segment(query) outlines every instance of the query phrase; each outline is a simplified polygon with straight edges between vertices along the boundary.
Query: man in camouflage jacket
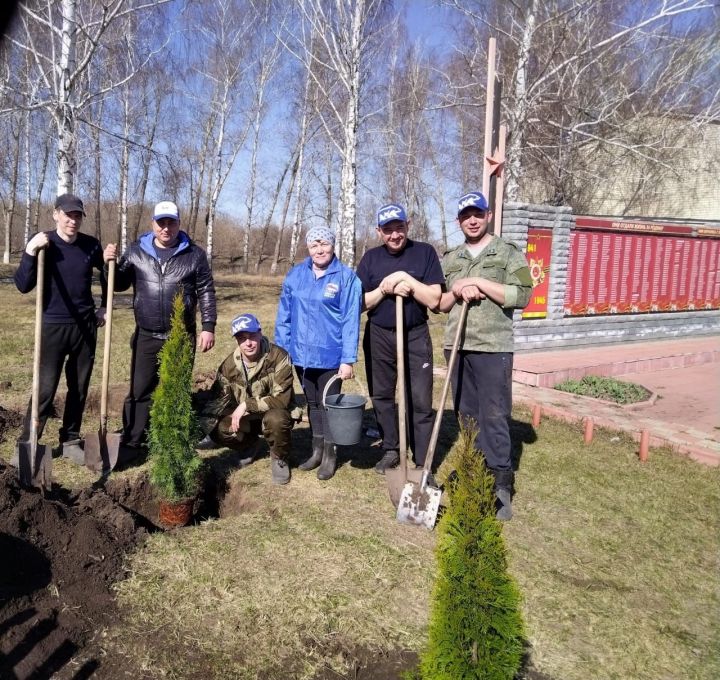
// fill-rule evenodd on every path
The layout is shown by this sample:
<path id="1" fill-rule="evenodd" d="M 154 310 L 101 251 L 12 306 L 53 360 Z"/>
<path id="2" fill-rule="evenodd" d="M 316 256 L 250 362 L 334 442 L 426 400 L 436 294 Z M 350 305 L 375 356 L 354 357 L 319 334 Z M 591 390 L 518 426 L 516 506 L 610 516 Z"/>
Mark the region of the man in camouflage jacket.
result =
<path id="1" fill-rule="evenodd" d="M 261 432 L 268 443 L 272 462 L 272 481 L 277 484 L 286 484 L 290 479 L 288 460 L 291 444 L 291 431 L 297 416 L 297 408 L 294 401 L 292 364 L 286 351 L 273 344 L 263 335 L 257 318 L 251 314 L 242 314 L 232 321 L 231 330 L 238 346 L 220 365 L 208 399 L 200 408 L 199 416 L 201 427 L 208 436 L 201 442 L 198 448 L 213 448 L 218 444 L 239 451 L 250 451 Z M 251 455 L 243 464 L 253 460 Z"/>
<path id="2" fill-rule="evenodd" d="M 439 311 L 450 312 L 444 342 L 446 357 L 450 355 L 461 311 L 459 306 L 466 300 L 469 304 L 465 331 L 461 338 L 460 350 L 452 376 L 455 410 L 463 421 L 474 420 L 478 431 L 474 446 L 484 454 L 488 469 L 494 475 L 498 519 L 509 520 L 512 516 L 511 500 L 514 477 L 512 465 L 509 426 L 512 403 L 513 328 L 512 323 L 513 310 L 527 306 L 532 292 L 532 281 L 525 256 L 517 246 L 487 232 L 491 213 L 485 198 L 480 192 L 471 192 L 460 199 L 458 206 L 458 221 L 466 242 L 444 255 L 442 262 L 448 292 L 442 294 Z"/>

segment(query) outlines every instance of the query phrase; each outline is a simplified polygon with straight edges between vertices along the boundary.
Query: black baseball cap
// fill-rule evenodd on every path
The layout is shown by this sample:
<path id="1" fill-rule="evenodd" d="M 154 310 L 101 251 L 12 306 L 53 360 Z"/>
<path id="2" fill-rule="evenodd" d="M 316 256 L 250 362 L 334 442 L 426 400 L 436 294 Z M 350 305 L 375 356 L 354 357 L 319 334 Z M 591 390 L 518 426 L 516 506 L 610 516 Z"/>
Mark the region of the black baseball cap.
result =
<path id="1" fill-rule="evenodd" d="M 78 197 L 72 194 L 67 193 L 58 196 L 55 202 L 55 208 L 61 210 L 66 213 L 75 212 L 80 212 L 85 216 L 84 206 L 82 200 Z"/>

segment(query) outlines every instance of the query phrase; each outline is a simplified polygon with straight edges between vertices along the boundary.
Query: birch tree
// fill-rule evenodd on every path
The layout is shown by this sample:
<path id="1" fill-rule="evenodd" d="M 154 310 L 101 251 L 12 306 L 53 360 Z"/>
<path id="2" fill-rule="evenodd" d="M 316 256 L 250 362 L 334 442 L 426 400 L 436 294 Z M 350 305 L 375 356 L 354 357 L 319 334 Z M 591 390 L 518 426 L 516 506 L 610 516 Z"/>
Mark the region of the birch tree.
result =
<path id="1" fill-rule="evenodd" d="M 378 0 L 299 0 L 301 31 L 286 38 L 287 47 L 304 65 L 322 97 L 324 106 L 317 113 L 341 160 L 336 253 L 345 264 L 355 265 L 355 228 L 357 193 L 357 169 L 356 165 L 361 113 L 361 102 L 363 87 L 367 78 L 369 61 L 383 4 Z"/>
<path id="2" fill-rule="evenodd" d="M 78 114 L 92 99 L 97 98 L 129 81 L 147 60 L 148 56 L 135 61 L 128 57 L 129 68 L 117 80 L 99 85 L 86 77 L 88 69 L 105 44 L 110 27 L 121 18 L 163 4 L 169 0 L 136 1 L 128 0 L 110 0 L 103 4 L 80 0 L 62 0 L 53 3 L 36 0 L 21 4 L 15 28 L 7 38 L 12 47 L 29 56 L 33 68 L 26 80 L 11 78 L 5 81 L 0 88 L 9 109 L 44 109 L 53 119 L 57 140 L 57 194 L 73 191 L 77 170 L 76 150 Z"/>
<path id="3" fill-rule="evenodd" d="M 511 3 L 446 0 L 468 19 L 463 30 L 471 49 L 460 48 L 467 55 L 486 43 L 489 35 L 498 36 L 499 72 L 505 84 L 503 113 L 508 125 L 506 197 L 510 200 L 533 198 L 532 193 L 539 189 L 528 169 L 542 166 L 544 183 L 555 175 L 554 201 L 566 202 L 575 197 L 569 186 L 561 186 L 566 178 L 560 170 L 572 159 L 579 160 L 578 149 L 614 148 L 616 152 L 650 160 L 672 171 L 667 159 L 667 145 L 657 134 L 638 139 L 639 121 L 653 114 L 652 107 L 659 106 L 662 116 L 687 112 L 690 73 L 713 71 L 718 76 L 718 60 L 709 33 L 701 27 L 717 15 L 713 0 L 666 0 L 648 3 L 624 3 L 613 0 L 586 1 L 533 0 Z M 482 80 L 469 89 L 467 80 L 456 80 L 449 101 L 468 108 L 485 106 Z M 692 113 L 696 120 L 708 118 L 708 105 L 717 112 L 717 76 L 714 92 Z"/>
<path id="4" fill-rule="evenodd" d="M 4 212 L 4 237 L 3 264 L 9 264 L 12 238 L 12 225 L 15 215 L 16 199 L 17 193 L 22 139 L 20 115 L 15 115 L 7 119 L 7 127 L 10 133 L 9 138 L 13 141 L 6 158 L 10 160 L 9 172 L 6 181 L 2 182 L 7 188 L 7 192 L 0 192 L 0 198 Z"/>

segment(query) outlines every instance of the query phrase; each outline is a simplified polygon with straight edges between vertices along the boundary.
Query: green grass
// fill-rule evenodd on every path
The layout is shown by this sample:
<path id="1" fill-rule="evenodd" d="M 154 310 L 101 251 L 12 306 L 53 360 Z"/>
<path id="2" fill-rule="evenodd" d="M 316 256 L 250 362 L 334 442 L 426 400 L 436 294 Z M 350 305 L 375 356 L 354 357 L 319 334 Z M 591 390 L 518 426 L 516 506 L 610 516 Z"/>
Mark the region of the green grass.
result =
<path id="1" fill-rule="evenodd" d="M 633 404 L 648 399 L 651 393 L 644 387 L 635 383 L 622 381 L 609 377 L 588 375 L 579 380 L 567 380 L 555 385 L 555 389 L 575 394 L 614 402 L 620 404 Z"/>
<path id="2" fill-rule="evenodd" d="M 327 667 L 352 678 L 354 650 L 422 649 L 427 622 L 428 595 L 432 584 L 434 534 L 396 523 L 384 480 L 368 466 L 376 454 L 364 443 L 360 463 L 343 464 L 334 479 L 322 484 L 313 474 L 293 470 L 292 482 L 282 489 L 271 485 L 267 457 L 229 477 L 233 502 L 224 516 L 178 532 L 152 534 L 144 548 L 127 558 L 128 576 L 116 586 L 122 620 L 104 634 L 108 653 L 125 657 L 129 673 L 138 668 L 157 678 L 310 678 Z M 582 429 L 545 418 L 533 435 L 528 411 L 515 411 L 514 437 L 522 452 L 516 479 L 515 518 L 504 526 L 510 570 L 520 585 L 533 669 L 555 680 L 674 678 L 710 680 L 720 676 L 720 469 L 703 466 L 665 450 L 653 450 L 648 464 L 637 461 L 635 442 L 617 433 L 597 429 L 591 447 L 584 446 Z M 213 371 L 232 348 L 228 322 L 244 310 L 256 313 L 271 337 L 280 280 L 257 277 L 218 277 L 219 315 L 216 349 L 196 357 L 196 372 Z M 0 392 L 0 406 L 24 409 L 29 394 L 33 300 L 0 283 L 0 332 L 5 370 L 12 368 L 12 386 Z M 112 364 L 112 383 L 127 383 L 132 313 L 126 305 L 117 311 Z M 56 458 L 55 477 L 68 487 L 91 484 L 90 474 Z M 456 437 L 450 417 L 442 429 L 439 451 L 444 452 Z M 433 316 L 431 330 L 440 366 L 442 318 Z M 304 424 L 295 434 L 297 458 L 309 442 Z M 0 443 L 0 456 L 10 457 L 12 442 Z M 94 383 L 99 384 L 102 345 L 100 341 Z M 127 478 L 143 473 L 144 467 L 117 473 Z M 218 451 L 207 457 L 220 463 L 225 453 Z M 450 466 L 446 460 L 437 477 L 444 478 Z M 58 421 L 51 421 L 49 439 Z M 435 384 L 436 401 L 442 384 Z"/>

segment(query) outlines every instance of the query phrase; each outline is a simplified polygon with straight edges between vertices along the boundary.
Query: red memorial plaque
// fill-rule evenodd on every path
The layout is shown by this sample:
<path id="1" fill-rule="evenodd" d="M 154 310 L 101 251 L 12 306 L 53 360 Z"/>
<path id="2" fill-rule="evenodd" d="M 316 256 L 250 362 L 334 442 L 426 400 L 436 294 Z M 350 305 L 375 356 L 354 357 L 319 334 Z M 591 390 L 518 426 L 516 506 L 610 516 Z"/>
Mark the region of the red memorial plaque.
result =
<path id="1" fill-rule="evenodd" d="M 543 318 L 547 316 L 547 298 L 549 286 L 551 252 L 552 248 L 552 229 L 534 228 L 530 227 L 528 231 L 528 240 L 526 256 L 533 283 L 532 295 L 529 303 L 522 313 L 523 318 Z"/>
<path id="2" fill-rule="evenodd" d="M 582 217 L 576 219 L 577 229 L 572 232 L 564 312 L 569 315 L 659 312 L 720 308 L 720 281 L 718 273 L 720 266 L 720 231 L 709 228 L 698 229 L 695 237 L 692 226 L 616 221 Z"/>

